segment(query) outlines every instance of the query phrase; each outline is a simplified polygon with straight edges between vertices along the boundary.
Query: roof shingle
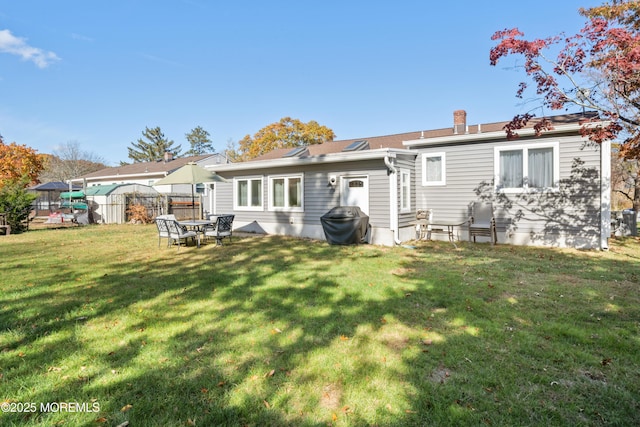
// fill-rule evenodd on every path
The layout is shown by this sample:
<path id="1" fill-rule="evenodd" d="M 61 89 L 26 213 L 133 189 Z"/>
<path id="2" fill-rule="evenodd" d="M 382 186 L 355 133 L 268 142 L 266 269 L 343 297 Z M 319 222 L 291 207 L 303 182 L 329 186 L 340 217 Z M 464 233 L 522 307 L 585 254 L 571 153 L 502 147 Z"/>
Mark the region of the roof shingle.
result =
<path id="1" fill-rule="evenodd" d="M 198 162 L 214 155 L 215 154 L 205 154 L 207 155 L 193 156 L 180 158 L 176 158 L 170 161 L 166 162 L 162 160 L 154 162 L 148 162 L 136 163 L 124 165 L 102 169 L 85 175 L 81 177 L 87 179 L 104 177 L 134 175 L 140 174 L 167 173 L 179 168 L 189 162 Z"/>
<path id="2" fill-rule="evenodd" d="M 456 135 L 453 125 L 451 127 L 439 129 L 401 133 L 392 135 L 358 138 L 328 142 L 321 144 L 311 145 L 307 146 L 308 150 L 302 157 L 323 155 L 342 152 L 345 147 L 356 141 L 364 140 L 368 141 L 370 150 L 388 148 L 403 149 L 408 148 L 403 145 L 403 141 L 445 137 L 452 137 Z M 503 130 L 508 121 L 498 122 L 468 126 L 466 131 L 470 134 L 495 132 Z M 587 118 L 582 114 L 568 114 L 562 115 L 547 117 L 554 125 L 576 123 Z M 273 150 L 248 161 L 258 161 L 282 158 L 293 149 L 289 147 Z M 535 118 L 529 121 L 525 128 L 531 128 L 543 118 Z"/>

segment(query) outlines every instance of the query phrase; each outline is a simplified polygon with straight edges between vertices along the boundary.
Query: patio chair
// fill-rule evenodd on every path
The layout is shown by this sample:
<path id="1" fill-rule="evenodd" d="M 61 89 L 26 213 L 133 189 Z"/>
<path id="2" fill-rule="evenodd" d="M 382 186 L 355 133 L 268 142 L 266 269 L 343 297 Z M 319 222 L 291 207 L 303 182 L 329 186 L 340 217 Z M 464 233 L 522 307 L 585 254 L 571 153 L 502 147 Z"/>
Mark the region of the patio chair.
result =
<path id="1" fill-rule="evenodd" d="M 415 224 L 418 232 L 418 239 L 430 239 L 430 223 L 432 219 L 433 213 L 432 209 L 417 209 L 416 214 L 416 220 L 410 224 Z"/>
<path id="2" fill-rule="evenodd" d="M 468 221 L 469 227 L 469 242 L 473 237 L 473 242 L 476 242 L 476 236 L 482 236 L 489 237 L 492 245 L 497 243 L 496 223 L 492 203 L 473 202 L 471 206 L 471 214 Z"/>
<path id="3" fill-rule="evenodd" d="M 167 241 L 167 246 L 169 246 L 170 239 L 168 227 L 166 223 L 167 220 L 159 216 L 155 218 L 155 223 L 157 227 L 158 233 L 158 247 L 160 247 L 161 239 L 166 237 Z"/>
<path id="4" fill-rule="evenodd" d="M 186 240 L 190 238 L 195 241 L 198 239 L 197 243 L 199 244 L 199 237 L 197 232 L 193 231 L 189 231 L 185 228 L 179 225 L 179 223 L 175 220 L 164 220 L 168 230 L 169 234 L 169 243 L 175 242 L 174 241 L 178 243 L 178 252 L 180 249 L 180 241 L 184 239 L 185 241 L 185 247 L 187 243 Z"/>
<path id="5" fill-rule="evenodd" d="M 168 220 L 177 220 L 174 214 L 165 214 L 161 215 L 158 215 L 157 218 Z"/>
<path id="6" fill-rule="evenodd" d="M 222 245 L 223 238 L 227 238 L 231 241 L 232 234 L 232 230 L 233 222 L 235 215 L 221 215 L 217 217 L 215 225 L 205 227 L 204 232 L 205 239 L 211 237 L 216 239 L 217 245 Z"/>

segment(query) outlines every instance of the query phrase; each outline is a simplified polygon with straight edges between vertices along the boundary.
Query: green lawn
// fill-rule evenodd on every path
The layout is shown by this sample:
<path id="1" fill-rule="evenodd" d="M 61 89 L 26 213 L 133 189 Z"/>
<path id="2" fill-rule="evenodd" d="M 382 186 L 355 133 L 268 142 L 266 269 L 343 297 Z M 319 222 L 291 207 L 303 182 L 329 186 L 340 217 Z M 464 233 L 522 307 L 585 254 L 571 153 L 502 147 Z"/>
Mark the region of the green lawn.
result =
<path id="1" fill-rule="evenodd" d="M 122 225 L 36 231 L 0 238 L 0 426 L 116 426 L 128 421 L 130 426 L 251 426 L 536 425 L 640 425 L 640 242 L 631 238 L 614 242 L 609 252 L 460 244 L 457 249 L 445 242 L 418 243 L 416 248 L 365 246 L 330 246 L 323 242 L 277 237 L 242 237 L 223 247 L 158 248 L 155 226 Z"/>

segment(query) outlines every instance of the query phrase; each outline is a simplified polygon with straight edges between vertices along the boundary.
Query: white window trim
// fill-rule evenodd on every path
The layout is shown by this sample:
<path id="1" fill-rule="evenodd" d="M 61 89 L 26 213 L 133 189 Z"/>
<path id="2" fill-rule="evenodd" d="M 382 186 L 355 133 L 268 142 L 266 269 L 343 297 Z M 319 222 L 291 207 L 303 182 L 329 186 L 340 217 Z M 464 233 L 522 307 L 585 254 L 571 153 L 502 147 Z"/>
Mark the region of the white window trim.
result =
<path id="1" fill-rule="evenodd" d="M 302 212 L 304 212 L 304 174 L 293 174 L 291 175 L 276 175 L 268 177 L 268 210 L 271 211 Z M 273 185 L 273 180 L 278 179 L 285 179 L 285 204 L 288 204 L 289 199 L 288 194 L 289 189 L 288 182 L 289 178 L 299 178 L 301 182 L 302 193 L 301 196 L 301 207 L 288 207 L 290 206 L 278 207 L 274 206 L 274 202 Z"/>
<path id="2" fill-rule="evenodd" d="M 501 193 L 510 193 L 515 194 L 528 192 L 553 191 L 559 190 L 559 172 L 560 168 L 559 149 L 559 141 L 553 141 L 551 142 L 514 145 L 505 145 L 494 148 L 494 187 L 496 192 Z M 553 148 L 553 170 L 554 182 L 552 187 L 538 188 L 532 187 L 528 187 L 527 183 L 528 173 L 528 149 L 540 149 L 542 148 Z M 504 188 L 501 186 L 500 173 L 500 153 L 503 151 L 515 151 L 518 150 L 523 150 L 523 178 L 525 182 L 522 187 L 512 188 Z"/>
<path id="3" fill-rule="evenodd" d="M 246 176 L 244 177 L 238 177 L 234 178 L 233 183 L 233 200 L 234 210 L 241 211 L 264 211 L 264 176 Z M 243 181 L 248 181 L 250 182 L 254 180 L 261 180 L 260 190 L 261 188 L 261 206 L 242 206 L 238 205 L 238 182 Z M 252 196 L 251 191 L 251 184 L 248 187 L 249 194 L 248 195 L 248 200 L 251 200 Z"/>
<path id="4" fill-rule="evenodd" d="M 405 169 L 400 169 L 400 211 L 403 213 L 411 212 L 411 174 L 409 170 Z M 405 204 L 403 186 L 403 176 L 407 177 L 406 181 L 406 185 L 408 189 L 408 200 L 406 200 L 406 207 Z"/>
<path id="5" fill-rule="evenodd" d="M 446 152 L 437 152 L 435 153 L 422 153 L 422 186 L 442 186 L 446 185 Z M 431 157 L 440 157 L 442 164 L 442 171 L 441 180 L 437 181 L 427 181 L 427 158 Z"/>

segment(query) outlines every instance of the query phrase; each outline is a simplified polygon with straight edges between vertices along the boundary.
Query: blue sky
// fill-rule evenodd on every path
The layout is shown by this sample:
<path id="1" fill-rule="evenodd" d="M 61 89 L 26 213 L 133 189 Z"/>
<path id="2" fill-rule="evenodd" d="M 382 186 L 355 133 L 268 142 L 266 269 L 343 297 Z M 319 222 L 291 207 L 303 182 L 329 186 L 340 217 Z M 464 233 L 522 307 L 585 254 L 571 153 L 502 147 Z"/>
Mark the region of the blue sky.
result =
<path id="1" fill-rule="evenodd" d="M 298 1 L 116 0 L 108 1 L 0 0 L 0 132 L 6 143 L 19 142 L 47 154 L 69 141 L 103 158 L 111 166 L 127 160 L 127 148 L 142 135 L 144 128 L 160 126 L 166 137 L 188 150 L 185 134 L 199 125 L 210 133 L 217 152 L 225 149 L 229 140 L 236 141 L 287 115 L 305 121 L 314 120 L 333 129 L 339 140 L 449 127 L 455 109 L 466 109 L 468 124 L 502 121 L 532 108 L 514 97 L 518 82 L 526 79 L 523 73 L 514 70 L 515 57 L 492 68 L 489 64 L 490 36 L 497 30 L 518 26 L 528 38 L 575 32 L 585 24 L 577 9 L 598 5 L 601 1 L 541 0 L 533 3 L 513 1 L 460 1 L 456 2 L 349 0 Z"/>

